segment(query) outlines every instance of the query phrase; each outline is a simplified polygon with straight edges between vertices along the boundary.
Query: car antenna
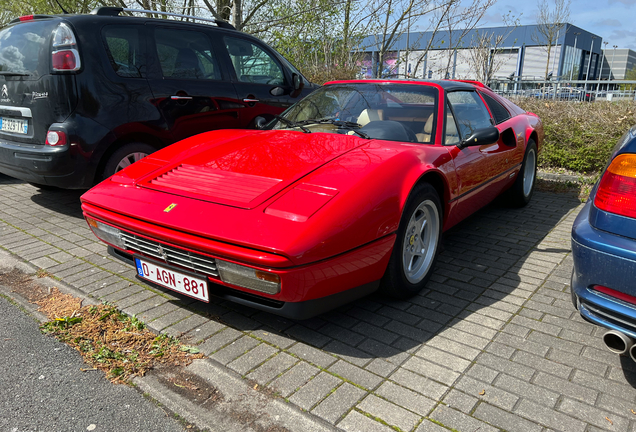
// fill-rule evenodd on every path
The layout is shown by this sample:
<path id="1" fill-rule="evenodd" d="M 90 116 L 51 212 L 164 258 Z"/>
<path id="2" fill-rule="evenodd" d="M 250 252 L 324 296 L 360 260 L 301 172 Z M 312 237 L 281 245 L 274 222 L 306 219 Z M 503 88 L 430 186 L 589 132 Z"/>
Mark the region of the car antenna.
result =
<path id="1" fill-rule="evenodd" d="M 69 14 L 63 7 L 59 1 L 60 0 L 55 0 L 59 7 L 60 7 L 64 14 Z"/>

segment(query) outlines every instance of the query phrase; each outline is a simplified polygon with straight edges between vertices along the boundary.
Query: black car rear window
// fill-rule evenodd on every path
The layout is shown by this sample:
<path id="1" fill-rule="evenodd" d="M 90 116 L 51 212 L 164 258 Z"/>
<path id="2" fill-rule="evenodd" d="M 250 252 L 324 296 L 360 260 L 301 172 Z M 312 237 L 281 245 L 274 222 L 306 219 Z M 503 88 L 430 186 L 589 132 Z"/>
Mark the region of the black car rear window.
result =
<path id="1" fill-rule="evenodd" d="M 5 76 L 18 75 L 40 76 L 48 73 L 50 37 L 58 23 L 58 20 L 36 20 L 29 22 L 23 22 L 0 29 L 0 74 Z"/>

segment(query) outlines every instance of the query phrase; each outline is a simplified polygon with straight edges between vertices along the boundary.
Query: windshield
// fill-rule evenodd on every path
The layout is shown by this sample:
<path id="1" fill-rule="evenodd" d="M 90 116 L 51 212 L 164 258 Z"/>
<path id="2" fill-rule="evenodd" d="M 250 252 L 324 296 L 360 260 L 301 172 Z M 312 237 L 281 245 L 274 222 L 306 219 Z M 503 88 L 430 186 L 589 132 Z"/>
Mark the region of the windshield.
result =
<path id="1" fill-rule="evenodd" d="M 49 38 L 52 33 L 53 29 L 57 23 L 52 20 L 42 20 L 29 22 L 19 23 L 15 25 L 0 29 L 0 75 L 44 75 L 48 70 L 48 63 L 47 58 L 49 42 Z"/>
<path id="2" fill-rule="evenodd" d="M 271 125 L 272 129 L 297 129 L 306 132 L 344 133 L 351 135 L 356 134 L 364 138 L 411 142 L 434 143 L 437 103 L 437 89 L 428 85 L 406 84 L 392 84 L 358 83 L 327 85 L 317 90 L 287 110 L 279 120 L 274 121 Z"/>

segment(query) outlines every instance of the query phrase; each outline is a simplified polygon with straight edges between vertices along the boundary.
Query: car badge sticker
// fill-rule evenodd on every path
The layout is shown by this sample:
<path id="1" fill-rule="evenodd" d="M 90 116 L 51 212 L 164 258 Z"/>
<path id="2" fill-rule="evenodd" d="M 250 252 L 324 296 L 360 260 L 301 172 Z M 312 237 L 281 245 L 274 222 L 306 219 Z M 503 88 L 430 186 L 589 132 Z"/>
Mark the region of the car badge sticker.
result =
<path id="1" fill-rule="evenodd" d="M 48 92 L 42 92 L 44 93 L 36 92 L 34 91 L 31 96 L 32 96 L 32 101 L 34 101 L 40 99 L 48 98 Z"/>
<path id="2" fill-rule="evenodd" d="M 415 241 L 415 237 L 413 236 L 411 236 L 409 241 L 410 245 L 413 245 Z"/>
<path id="3" fill-rule="evenodd" d="M 9 101 L 8 89 L 6 84 L 5 83 L 2 87 L 1 94 L 1 100 L 4 101 Z"/>
<path id="4" fill-rule="evenodd" d="M 175 203 L 170 204 L 168 207 L 167 206 L 164 210 L 164 212 L 168 213 L 169 212 L 177 206 L 177 204 Z"/>

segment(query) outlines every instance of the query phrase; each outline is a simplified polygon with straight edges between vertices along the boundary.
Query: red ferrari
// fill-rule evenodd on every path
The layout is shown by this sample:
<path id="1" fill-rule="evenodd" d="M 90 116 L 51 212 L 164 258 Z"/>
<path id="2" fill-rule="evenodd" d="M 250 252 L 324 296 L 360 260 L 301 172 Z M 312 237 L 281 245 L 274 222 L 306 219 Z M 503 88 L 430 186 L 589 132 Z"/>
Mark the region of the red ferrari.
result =
<path id="1" fill-rule="evenodd" d="M 541 120 L 476 82 L 368 80 L 330 82 L 302 100 L 260 130 L 221 130 L 196 135 L 150 155 L 99 184 L 81 197 L 84 216 L 95 235 L 110 246 L 110 253 L 134 265 L 139 278 L 205 302 L 216 296 L 291 318 L 308 318 L 379 290 L 400 299 L 415 295 L 426 285 L 434 267 L 442 233 L 504 192 L 512 205 L 524 206 L 532 196 L 543 131 Z"/>

